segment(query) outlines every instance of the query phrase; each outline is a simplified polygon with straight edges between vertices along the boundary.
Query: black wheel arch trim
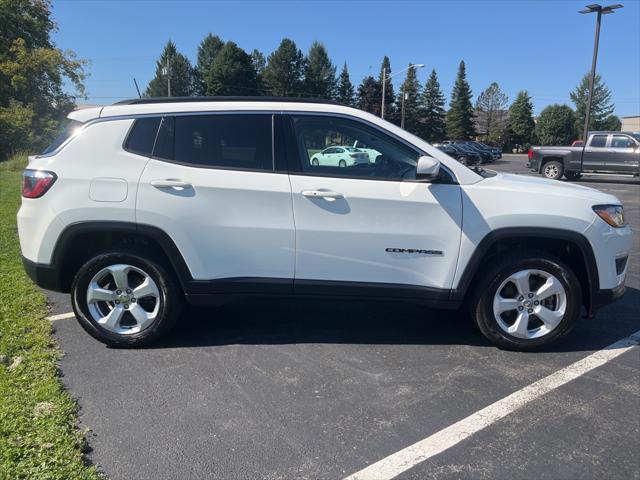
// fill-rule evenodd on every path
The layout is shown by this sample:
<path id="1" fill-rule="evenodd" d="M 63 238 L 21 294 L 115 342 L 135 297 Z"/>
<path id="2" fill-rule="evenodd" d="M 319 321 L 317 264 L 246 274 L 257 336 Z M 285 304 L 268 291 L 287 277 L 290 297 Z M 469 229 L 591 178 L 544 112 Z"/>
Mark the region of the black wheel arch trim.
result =
<path id="1" fill-rule="evenodd" d="M 599 295 L 599 276 L 595 257 L 592 246 L 586 237 L 580 233 L 568 230 L 544 227 L 507 227 L 491 231 L 481 240 L 468 262 L 457 286 L 452 292 L 452 298 L 461 301 L 465 298 L 480 267 L 490 249 L 499 241 L 514 239 L 543 239 L 564 240 L 575 244 L 581 252 L 587 273 L 587 289 L 590 295 L 585 306 L 590 317 L 599 305 L 597 299 Z"/>

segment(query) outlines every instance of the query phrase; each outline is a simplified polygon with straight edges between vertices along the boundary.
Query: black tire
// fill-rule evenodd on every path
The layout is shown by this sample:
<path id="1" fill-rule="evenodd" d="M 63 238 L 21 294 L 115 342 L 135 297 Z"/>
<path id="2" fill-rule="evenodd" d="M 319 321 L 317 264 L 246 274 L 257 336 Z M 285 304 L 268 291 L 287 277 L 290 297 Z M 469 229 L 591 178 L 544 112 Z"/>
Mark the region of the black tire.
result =
<path id="1" fill-rule="evenodd" d="M 533 351 L 543 349 L 559 342 L 573 329 L 580 315 L 582 303 L 582 295 L 580 283 L 573 271 L 566 265 L 556 258 L 544 252 L 529 251 L 516 255 L 509 255 L 502 257 L 494 257 L 489 261 L 494 264 L 484 273 L 475 286 L 471 304 L 472 316 L 483 335 L 495 345 L 503 349 L 519 351 Z M 567 302 L 564 316 L 557 326 L 548 333 L 537 338 L 531 339 L 519 338 L 508 333 L 499 325 L 493 310 L 493 301 L 498 289 L 506 279 L 515 273 L 527 269 L 539 270 L 549 273 L 559 280 L 566 292 Z"/>
<path id="2" fill-rule="evenodd" d="M 347 165 L 346 166 L 346 161 L 344 160 L 340 160 L 338 165 L 340 166 L 338 167 L 346 167 Z"/>
<path id="3" fill-rule="evenodd" d="M 148 345 L 156 341 L 172 329 L 181 313 L 184 302 L 184 295 L 177 281 L 171 273 L 158 263 L 145 257 L 138 253 L 122 252 L 109 252 L 93 257 L 82 266 L 74 278 L 71 289 L 71 299 L 74 312 L 82 328 L 99 341 L 111 347 L 140 347 Z M 150 325 L 137 333 L 125 334 L 120 334 L 107 330 L 94 320 L 89 310 L 86 292 L 93 277 L 101 270 L 106 267 L 119 264 L 127 264 L 142 270 L 157 284 L 159 295 L 158 301 L 160 305 L 156 317 Z"/>
<path id="4" fill-rule="evenodd" d="M 560 161 L 552 160 L 544 163 L 541 171 L 542 175 L 546 178 L 554 180 L 558 180 L 562 177 L 564 170 L 563 164 Z"/>
<path id="5" fill-rule="evenodd" d="M 566 171 L 564 174 L 568 181 L 574 181 L 579 179 L 582 177 L 582 173 L 573 171 Z"/>

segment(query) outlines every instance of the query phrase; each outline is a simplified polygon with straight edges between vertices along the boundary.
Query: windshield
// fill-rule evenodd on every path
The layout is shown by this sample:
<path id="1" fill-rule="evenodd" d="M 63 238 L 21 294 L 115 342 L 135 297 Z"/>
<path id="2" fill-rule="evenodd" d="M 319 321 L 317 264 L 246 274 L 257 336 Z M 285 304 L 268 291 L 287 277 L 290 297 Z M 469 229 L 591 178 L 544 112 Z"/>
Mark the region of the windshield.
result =
<path id="1" fill-rule="evenodd" d="M 58 135 L 49 146 L 45 148 L 41 155 L 46 155 L 56 150 L 60 146 L 78 130 L 83 124 L 76 120 L 66 119 L 62 124 L 60 133 Z"/>

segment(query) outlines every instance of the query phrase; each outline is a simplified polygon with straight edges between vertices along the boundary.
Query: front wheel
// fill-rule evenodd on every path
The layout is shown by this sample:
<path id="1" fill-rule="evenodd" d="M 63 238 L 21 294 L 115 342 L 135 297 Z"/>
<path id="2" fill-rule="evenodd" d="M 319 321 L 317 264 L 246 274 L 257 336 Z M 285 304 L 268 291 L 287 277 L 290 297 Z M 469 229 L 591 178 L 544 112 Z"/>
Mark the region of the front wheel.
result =
<path id="1" fill-rule="evenodd" d="M 549 161 L 544 164 L 542 170 L 542 175 L 546 178 L 550 179 L 557 180 L 561 178 L 563 174 L 563 165 L 561 162 L 553 160 L 554 161 Z"/>
<path id="2" fill-rule="evenodd" d="M 499 347 L 511 350 L 526 351 L 536 350 L 553 344 L 564 338 L 577 323 L 582 303 L 582 296 L 580 283 L 573 271 L 556 258 L 544 253 L 531 252 L 520 256 L 504 257 L 495 264 L 477 284 L 473 307 L 473 315 L 476 323 L 485 337 Z"/>
<path id="3" fill-rule="evenodd" d="M 180 288 L 172 275 L 156 262 L 134 253 L 114 252 L 99 255 L 91 259 L 81 267 L 74 279 L 71 290 L 72 305 L 76 316 L 81 326 L 96 339 L 110 346 L 125 347 L 137 347 L 150 344 L 169 331 L 180 315 L 183 299 Z"/>

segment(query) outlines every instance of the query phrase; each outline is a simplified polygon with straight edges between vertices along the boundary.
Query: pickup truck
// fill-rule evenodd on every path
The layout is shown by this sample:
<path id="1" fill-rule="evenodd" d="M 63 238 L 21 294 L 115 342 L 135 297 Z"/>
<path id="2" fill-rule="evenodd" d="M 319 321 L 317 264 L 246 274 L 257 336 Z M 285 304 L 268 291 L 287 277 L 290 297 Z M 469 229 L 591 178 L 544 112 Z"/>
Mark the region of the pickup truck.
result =
<path id="1" fill-rule="evenodd" d="M 569 180 L 577 180 L 583 172 L 594 173 L 602 173 L 625 174 L 638 176 L 640 172 L 640 132 L 590 132 L 586 146 L 547 146 L 543 147 L 535 146 L 529 150 L 527 167 L 549 179 L 560 179 L 563 175 Z"/>

